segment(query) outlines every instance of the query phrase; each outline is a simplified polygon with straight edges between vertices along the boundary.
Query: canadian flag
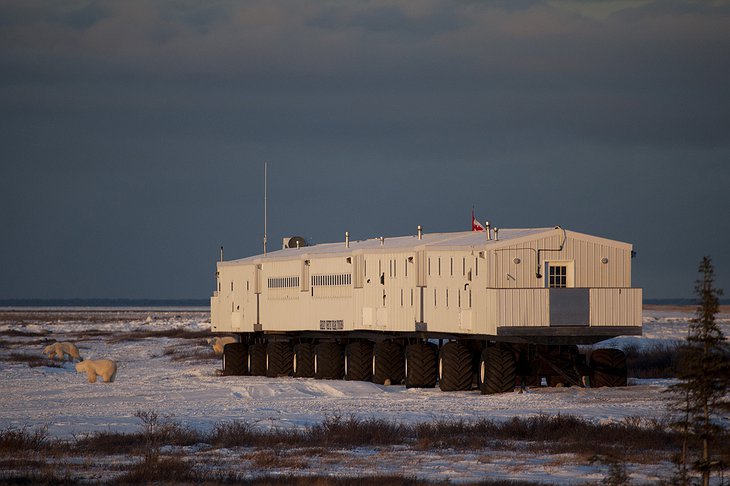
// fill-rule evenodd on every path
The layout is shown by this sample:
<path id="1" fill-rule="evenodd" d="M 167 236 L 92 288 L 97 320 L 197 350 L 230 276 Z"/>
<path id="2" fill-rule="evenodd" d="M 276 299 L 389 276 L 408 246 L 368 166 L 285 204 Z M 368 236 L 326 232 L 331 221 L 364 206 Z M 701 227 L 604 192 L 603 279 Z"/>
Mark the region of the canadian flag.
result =
<path id="1" fill-rule="evenodd" d="M 484 231 L 486 230 L 484 226 L 477 220 L 476 219 L 474 214 L 474 210 L 472 208 L 472 231 Z"/>

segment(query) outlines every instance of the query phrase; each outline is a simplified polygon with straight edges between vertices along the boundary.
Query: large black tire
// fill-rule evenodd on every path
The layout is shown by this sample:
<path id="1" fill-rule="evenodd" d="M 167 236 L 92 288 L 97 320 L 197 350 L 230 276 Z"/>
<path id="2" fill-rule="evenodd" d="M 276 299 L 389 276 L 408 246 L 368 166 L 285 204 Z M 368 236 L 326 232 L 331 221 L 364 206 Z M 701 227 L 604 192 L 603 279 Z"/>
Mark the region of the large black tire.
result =
<path id="1" fill-rule="evenodd" d="M 370 381 L 372 378 L 372 366 L 373 348 L 372 343 L 365 341 L 356 341 L 347 345 L 345 351 L 345 379 L 352 381 Z"/>
<path id="2" fill-rule="evenodd" d="M 266 350 L 266 364 L 267 368 L 266 375 L 269 377 L 286 376 L 290 376 L 292 373 L 293 358 L 292 357 L 292 348 L 290 343 L 286 341 L 272 341 L 268 343 Z"/>
<path id="3" fill-rule="evenodd" d="M 593 350 L 590 356 L 590 383 L 591 387 L 615 387 L 627 385 L 627 369 L 626 356 L 624 352 L 618 349 L 608 348 Z"/>
<path id="4" fill-rule="evenodd" d="M 437 358 L 438 350 L 437 346 L 432 343 L 420 343 L 410 345 L 406 348 L 405 371 L 405 383 L 407 388 L 431 388 L 435 387 L 437 379 Z"/>
<path id="5" fill-rule="evenodd" d="M 338 343 L 330 342 L 318 343 L 315 348 L 314 366 L 315 370 L 315 378 L 320 379 L 342 379 L 344 375 L 344 355 L 341 347 Z"/>
<path id="6" fill-rule="evenodd" d="M 510 349 L 500 346 L 492 346 L 484 349 L 481 355 L 479 363 L 478 378 L 479 388 L 483 394 L 488 394 L 503 393 L 513 391 L 515 387 L 516 377 L 516 365 L 514 353 Z"/>
<path id="7" fill-rule="evenodd" d="M 294 377 L 310 378 L 314 377 L 314 345 L 307 343 L 300 343 L 294 346 L 292 365 Z"/>
<path id="8" fill-rule="evenodd" d="M 459 342 L 450 342 L 443 345 L 439 353 L 438 362 L 438 368 L 439 386 L 442 391 L 463 391 L 471 389 L 473 381 L 473 375 L 472 358 L 470 350 L 463 344 Z"/>
<path id="9" fill-rule="evenodd" d="M 238 376 L 247 374 L 247 353 L 248 349 L 245 343 L 229 343 L 224 346 L 222 358 L 222 371 L 224 375 L 238 375 Z"/>
<path id="10" fill-rule="evenodd" d="M 266 344 L 262 343 L 256 343 L 249 346 L 248 361 L 248 371 L 251 376 L 266 376 Z"/>
<path id="11" fill-rule="evenodd" d="M 375 344 L 373 349 L 372 368 L 372 381 L 377 384 L 383 385 L 387 382 L 394 385 L 403 383 L 405 378 L 405 361 L 403 349 L 401 345 L 392 341 L 383 341 Z"/>

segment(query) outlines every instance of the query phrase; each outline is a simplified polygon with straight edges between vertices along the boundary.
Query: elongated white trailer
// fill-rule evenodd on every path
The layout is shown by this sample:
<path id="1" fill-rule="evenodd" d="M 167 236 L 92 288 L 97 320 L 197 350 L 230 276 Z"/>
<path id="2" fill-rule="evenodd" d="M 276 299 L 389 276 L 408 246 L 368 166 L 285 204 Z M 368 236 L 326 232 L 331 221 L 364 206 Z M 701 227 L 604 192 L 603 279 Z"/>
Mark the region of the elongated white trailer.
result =
<path id="1" fill-rule="evenodd" d="M 517 384 L 617 386 L 626 384 L 626 358 L 620 350 L 599 348 L 585 357 L 577 346 L 591 344 L 616 336 L 641 334 L 642 289 L 631 287 L 632 245 L 566 230 L 560 227 L 529 229 L 489 229 L 480 232 L 424 233 L 419 226 L 416 235 L 351 241 L 348 234 L 342 242 L 307 246 L 297 237 L 281 250 L 217 264 L 216 289 L 211 299 L 212 333 L 239 335 L 240 343 L 226 345 L 223 357 L 223 374 L 309 377 L 373 381 L 382 384 L 404 384 L 409 387 L 434 387 L 437 382 L 443 391 L 467 390 L 477 385 L 483 393 L 512 391 Z"/>

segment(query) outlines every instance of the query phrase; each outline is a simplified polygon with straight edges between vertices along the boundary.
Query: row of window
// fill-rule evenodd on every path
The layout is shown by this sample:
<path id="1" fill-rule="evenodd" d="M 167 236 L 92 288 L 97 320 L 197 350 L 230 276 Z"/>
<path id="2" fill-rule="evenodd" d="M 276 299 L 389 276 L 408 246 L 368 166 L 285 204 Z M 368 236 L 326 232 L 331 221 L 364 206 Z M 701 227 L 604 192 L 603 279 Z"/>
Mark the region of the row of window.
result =
<path id="1" fill-rule="evenodd" d="M 352 275 L 348 273 L 349 274 L 339 274 L 319 275 L 315 275 L 311 277 L 311 286 L 343 286 L 352 284 Z"/>
<path id="2" fill-rule="evenodd" d="M 299 276 L 292 276 L 290 277 L 276 277 L 268 278 L 268 288 L 295 288 L 299 287 Z"/>

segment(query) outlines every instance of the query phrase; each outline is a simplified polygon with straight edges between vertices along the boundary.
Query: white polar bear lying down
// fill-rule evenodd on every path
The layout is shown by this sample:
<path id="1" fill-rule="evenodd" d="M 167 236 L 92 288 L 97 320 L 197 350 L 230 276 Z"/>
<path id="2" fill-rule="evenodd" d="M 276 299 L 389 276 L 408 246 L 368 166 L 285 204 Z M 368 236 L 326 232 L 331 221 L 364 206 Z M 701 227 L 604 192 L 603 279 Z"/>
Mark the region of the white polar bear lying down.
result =
<path id="1" fill-rule="evenodd" d="M 207 340 L 209 344 L 211 344 L 215 353 L 218 355 L 222 355 L 225 344 L 236 343 L 240 341 L 235 337 L 225 336 L 227 337 L 214 337 Z"/>
<path id="2" fill-rule="evenodd" d="M 70 342 L 57 342 L 45 347 L 43 353 L 47 355 L 50 360 L 54 358 L 64 361 L 67 354 L 72 362 L 75 359 L 82 360 L 82 359 L 76 346 Z"/>
<path id="3" fill-rule="evenodd" d="M 77 372 L 86 372 L 89 383 L 93 383 L 97 381 L 97 376 L 101 376 L 105 383 L 113 382 L 114 381 L 117 369 L 117 365 L 114 361 L 107 359 L 102 359 L 98 360 L 87 360 L 77 363 L 75 367 Z"/>

